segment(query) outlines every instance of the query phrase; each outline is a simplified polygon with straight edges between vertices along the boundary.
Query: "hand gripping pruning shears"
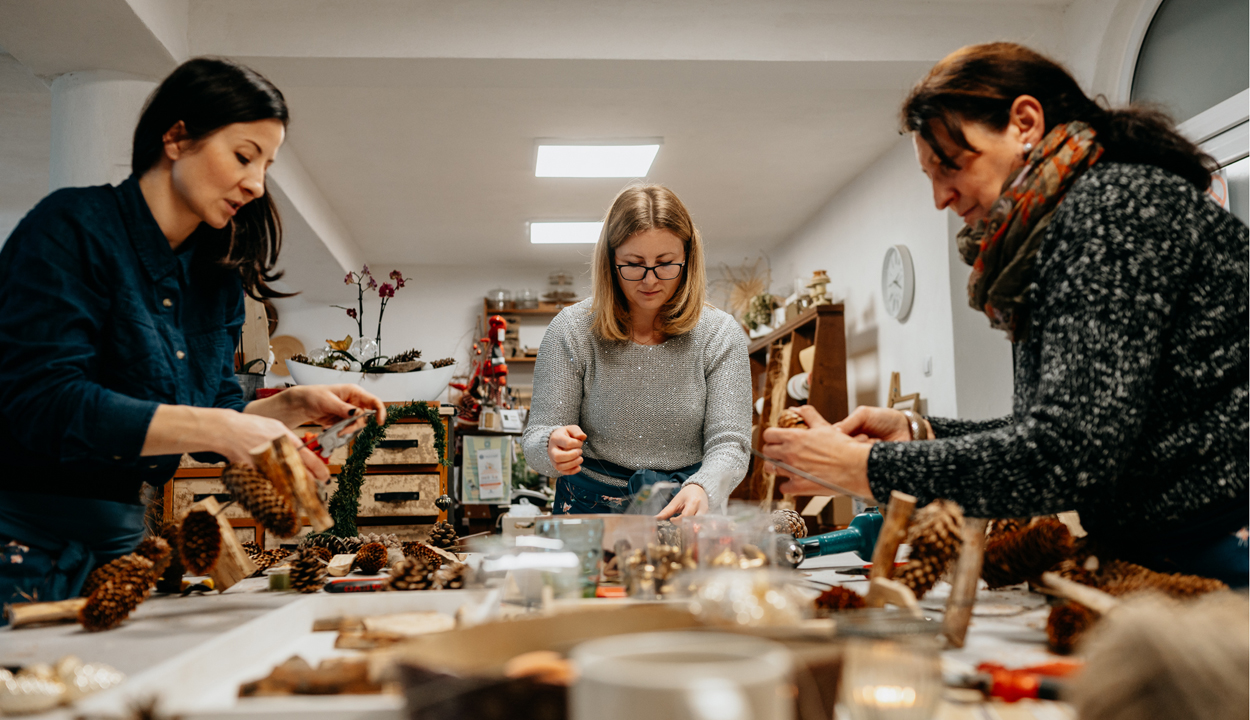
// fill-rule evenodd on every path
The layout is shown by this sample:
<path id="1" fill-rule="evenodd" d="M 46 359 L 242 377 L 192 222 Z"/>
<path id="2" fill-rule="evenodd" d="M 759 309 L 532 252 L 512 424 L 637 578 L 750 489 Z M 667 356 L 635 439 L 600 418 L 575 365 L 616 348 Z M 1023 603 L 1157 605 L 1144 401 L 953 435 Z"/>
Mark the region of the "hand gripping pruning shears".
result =
<path id="1" fill-rule="evenodd" d="M 358 410 L 350 416 L 325 428 L 320 433 L 308 432 L 303 436 L 304 443 L 300 448 L 306 448 L 312 451 L 328 465 L 330 457 L 334 451 L 349 444 L 364 428 L 368 423 L 368 419 L 376 415 L 376 410 Z M 351 426 L 360 421 L 359 427 L 348 431 Z"/>

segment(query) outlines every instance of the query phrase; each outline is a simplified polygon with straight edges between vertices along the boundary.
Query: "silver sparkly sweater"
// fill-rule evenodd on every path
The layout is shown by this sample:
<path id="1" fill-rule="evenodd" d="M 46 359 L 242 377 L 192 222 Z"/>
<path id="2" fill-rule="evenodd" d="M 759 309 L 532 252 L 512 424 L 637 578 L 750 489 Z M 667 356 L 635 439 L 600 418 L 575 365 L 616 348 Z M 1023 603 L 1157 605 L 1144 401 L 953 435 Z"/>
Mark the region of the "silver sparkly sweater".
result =
<path id="1" fill-rule="evenodd" d="M 714 512 L 723 505 L 748 468 L 751 425 L 751 385 L 746 336 L 729 314 L 706 305 L 695 330 L 653 346 L 604 341 L 593 332 L 590 299 L 566 308 L 555 317 L 543 338 L 535 367 L 533 400 L 522 443 L 527 463 L 535 471 L 554 478 L 558 475 L 546 452 L 550 433 L 560 426 L 576 424 L 588 435 L 583 454 L 632 469 L 675 470 L 703 461 L 702 468 L 685 482 L 701 485 L 708 494 Z M 587 475 L 618 488 L 625 482 L 584 469 Z"/>

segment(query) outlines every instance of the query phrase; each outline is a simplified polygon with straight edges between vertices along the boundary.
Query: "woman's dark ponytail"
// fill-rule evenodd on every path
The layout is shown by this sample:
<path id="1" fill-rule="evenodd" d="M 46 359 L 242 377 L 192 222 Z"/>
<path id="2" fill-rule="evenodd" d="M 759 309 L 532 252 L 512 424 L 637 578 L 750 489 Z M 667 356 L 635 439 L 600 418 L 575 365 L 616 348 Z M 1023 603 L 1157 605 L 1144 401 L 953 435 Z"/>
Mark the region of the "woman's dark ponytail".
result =
<path id="1" fill-rule="evenodd" d="M 131 171 L 138 177 L 156 165 L 164 151 L 164 135 L 180 121 L 185 125 L 188 140 L 200 140 L 228 124 L 276 119 L 287 125 L 289 116 L 283 95 L 269 80 L 247 67 L 224 59 L 202 57 L 187 61 L 174 70 L 149 97 L 134 133 Z M 197 245 L 206 249 L 202 256 L 211 259 L 218 268 L 238 272 L 246 292 L 255 299 L 290 296 L 268 286 L 283 275 L 275 269 L 282 242 L 282 228 L 278 212 L 266 188 L 265 194 L 243 206 L 226 227 L 219 230 L 202 223 L 193 235 Z"/>
<path id="2" fill-rule="evenodd" d="M 963 121 L 979 122 L 999 132 L 1007 127 L 1012 103 L 1022 95 L 1034 96 L 1042 105 L 1047 129 L 1072 121 L 1083 121 L 1091 126 L 1105 150 L 1103 161 L 1154 165 L 1180 176 L 1198 188 L 1206 191 L 1218 166 L 1213 159 L 1175 130 L 1171 118 L 1160 110 L 1142 105 L 1110 110 L 1084 93 L 1075 80 L 1061 65 L 1032 50 L 1016 44 L 999 42 L 965 47 L 944 58 L 913 89 L 901 108 L 902 131 L 919 133 L 946 166 L 956 166 L 933 136 L 933 124 L 939 122 L 958 146 L 974 151 L 959 127 Z"/>

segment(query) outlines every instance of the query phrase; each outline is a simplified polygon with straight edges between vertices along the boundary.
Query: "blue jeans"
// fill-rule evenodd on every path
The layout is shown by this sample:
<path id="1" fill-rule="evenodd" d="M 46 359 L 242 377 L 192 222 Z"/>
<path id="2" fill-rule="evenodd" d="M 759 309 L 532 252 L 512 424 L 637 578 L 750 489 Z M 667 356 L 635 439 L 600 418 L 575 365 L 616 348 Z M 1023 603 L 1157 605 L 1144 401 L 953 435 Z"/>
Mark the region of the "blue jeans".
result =
<path id="1" fill-rule="evenodd" d="M 558 479 L 552 510 L 552 514 L 622 514 L 631 500 L 627 487 L 617 487 L 597 482 L 592 479 L 575 476 L 563 476 Z"/>

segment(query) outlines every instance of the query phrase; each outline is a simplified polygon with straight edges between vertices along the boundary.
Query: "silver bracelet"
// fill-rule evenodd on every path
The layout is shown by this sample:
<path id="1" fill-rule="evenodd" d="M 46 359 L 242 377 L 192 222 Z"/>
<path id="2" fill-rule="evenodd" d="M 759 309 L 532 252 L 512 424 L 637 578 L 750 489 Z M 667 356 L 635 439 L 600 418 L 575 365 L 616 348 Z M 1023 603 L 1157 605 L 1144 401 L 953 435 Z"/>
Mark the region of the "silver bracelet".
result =
<path id="1" fill-rule="evenodd" d="M 920 417 L 910 410 L 902 410 L 901 412 L 907 420 L 912 441 L 919 440 L 926 440 L 930 439 L 927 431 L 921 421 Z"/>

